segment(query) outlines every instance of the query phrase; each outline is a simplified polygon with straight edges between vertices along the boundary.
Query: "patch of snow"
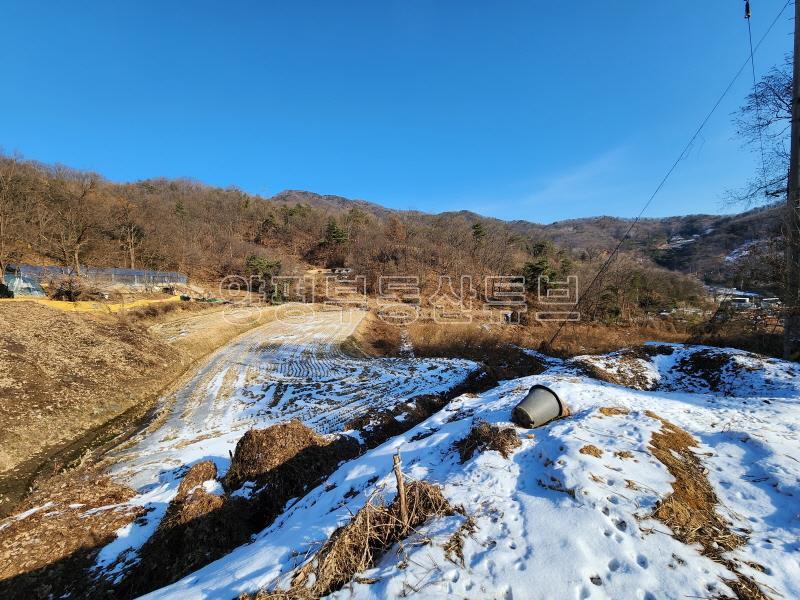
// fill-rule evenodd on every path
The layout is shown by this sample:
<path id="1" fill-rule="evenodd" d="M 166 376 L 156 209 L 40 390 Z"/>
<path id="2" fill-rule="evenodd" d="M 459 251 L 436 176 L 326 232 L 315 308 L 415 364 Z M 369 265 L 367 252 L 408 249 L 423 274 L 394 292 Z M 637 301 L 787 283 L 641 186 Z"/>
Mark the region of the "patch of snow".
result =
<path id="1" fill-rule="evenodd" d="M 752 250 L 763 244 L 763 241 L 759 240 L 750 240 L 739 246 L 724 257 L 724 262 L 729 263 L 733 263 L 745 257 L 750 254 Z"/>
<path id="2" fill-rule="evenodd" d="M 231 493 L 231 497 L 241 497 L 246 499 L 250 498 L 255 490 L 256 483 L 252 481 L 245 481 L 240 488 Z"/>

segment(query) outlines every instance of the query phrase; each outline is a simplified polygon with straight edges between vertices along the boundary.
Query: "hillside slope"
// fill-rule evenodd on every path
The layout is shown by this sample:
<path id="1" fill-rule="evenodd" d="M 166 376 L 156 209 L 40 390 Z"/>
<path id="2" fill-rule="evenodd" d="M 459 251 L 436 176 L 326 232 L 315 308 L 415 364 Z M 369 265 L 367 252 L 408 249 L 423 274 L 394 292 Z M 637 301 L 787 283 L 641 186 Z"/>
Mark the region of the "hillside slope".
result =
<path id="1" fill-rule="evenodd" d="M 631 251 L 664 267 L 686 273 L 695 273 L 710 283 L 735 283 L 736 252 L 754 243 L 762 243 L 780 236 L 781 205 L 771 205 L 732 215 L 715 215 L 701 214 L 648 219 L 643 219 L 637 223 L 623 249 Z M 489 228 L 500 228 L 526 238 L 548 239 L 563 248 L 578 252 L 609 252 L 622 240 L 631 224 L 631 219 L 603 216 L 559 221 L 549 224 L 540 224 L 524 220 L 504 221 L 466 211 L 455 211 L 432 214 L 415 211 L 400 211 L 386 208 L 375 203 L 307 192 L 289 190 L 272 197 L 269 201 L 284 204 L 305 204 L 337 214 L 356 208 L 381 219 L 397 217 L 429 224 L 440 224 L 448 222 L 480 223 Z"/>

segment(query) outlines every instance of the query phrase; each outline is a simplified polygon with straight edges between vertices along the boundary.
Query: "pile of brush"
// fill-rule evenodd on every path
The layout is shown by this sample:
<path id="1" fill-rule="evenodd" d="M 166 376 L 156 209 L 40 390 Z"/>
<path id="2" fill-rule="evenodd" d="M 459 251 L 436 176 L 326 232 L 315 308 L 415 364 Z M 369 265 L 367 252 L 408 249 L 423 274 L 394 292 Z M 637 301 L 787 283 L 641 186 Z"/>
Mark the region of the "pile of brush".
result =
<path id="1" fill-rule="evenodd" d="M 504 458 L 508 458 L 512 450 L 522 445 L 513 426 L 504 428 L 496 425 L 492 425 L 485 420 L 477 419 L 473 425 L 468 435 L 454 444 L 459 453 L 462 464 L 470 459 L 476 451 L 481 452 L 488 450 L 498 451 Z"/>
<path id="2" fill-rule="evenodd" d="M 400 469 L 399 456 L 395 459 L 395 472 L 398 482 L 398 494 L 388 505 L 380 495 L 373 495 L 347 524 L 337 529 L 323 546 L 301 567 L 292 576 L 289 590 L 260 591 L 254 596 L 242 596 L 242 600 L 310 600 L 320 598 L 338 590 L 356 578 L 357 574 L 375 566 L 380 558 L 396 543 L 404 539 L 414 532 L 430 518 L 455 514 L 455 510 L 443 495 L 440 487 L 421 481 L 413 481 L 406 485 Z"/>

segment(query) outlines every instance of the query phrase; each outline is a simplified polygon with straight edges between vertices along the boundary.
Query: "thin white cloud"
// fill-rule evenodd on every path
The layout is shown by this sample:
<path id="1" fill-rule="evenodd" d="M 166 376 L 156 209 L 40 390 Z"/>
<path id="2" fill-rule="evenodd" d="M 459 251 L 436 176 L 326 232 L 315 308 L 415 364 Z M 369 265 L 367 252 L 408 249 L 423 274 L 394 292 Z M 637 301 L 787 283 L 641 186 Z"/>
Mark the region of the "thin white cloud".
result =
<path id="1" fill-rule="evenodd" d="M 522 219 L 543 222 L 586 216 L 592 216 L 630 212 L 625 202 L 636 196 L 632 181 L 632 161 L 627 147 L 621 146 L 609 150 L 567 170 L 519 185 L 517 193 L 508 193 L 506 200 L 498 202 L 494 193 L 491 199 L 485 198 L 465 202 L 469 209 L 479 213 L 507 219 Z"/>
<path id="2" fill-rule="evenodd" d="M 546 209 L 550 215 L 554 211 L 570 214 L 602 214 L 609 209 L 611 203 L 616 204 L 631 194 L 630 173 L 626 173 L 630 164 L 626 157 L 626 148 L 616 148 L 599 155 L 567 171 L 546 179 L 530 194 L 520 199 L 518 208 L 526 212 L 532 209 Z"/>

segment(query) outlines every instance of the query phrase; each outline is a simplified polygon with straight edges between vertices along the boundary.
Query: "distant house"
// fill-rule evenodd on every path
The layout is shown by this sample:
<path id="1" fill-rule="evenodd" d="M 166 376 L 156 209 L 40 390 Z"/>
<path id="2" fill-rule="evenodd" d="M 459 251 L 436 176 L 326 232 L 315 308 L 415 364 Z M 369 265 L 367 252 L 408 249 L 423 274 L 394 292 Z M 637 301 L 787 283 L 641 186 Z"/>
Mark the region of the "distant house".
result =
<path id="1" fill-rule="evenodd" d="M 724 302 L 728 305 L 733 308 L 750 308 L 754 306 L 751 302 L 751 298 L 747 297 L 732 297 Z"/>
<path id="2" fill-rule="evenodd" d="M 755 292 L 742 291 L 735 288 L 719 287 L 707 286 L 708 292 L 713 298 L 715 302 L 719 303 L 728 302 L 729 300 L 736 299 L 738 300 L 737 304 L 744 304 L 741 299 L 749 299 L 749 303 L 755 303 L 762 295 Z"/>

